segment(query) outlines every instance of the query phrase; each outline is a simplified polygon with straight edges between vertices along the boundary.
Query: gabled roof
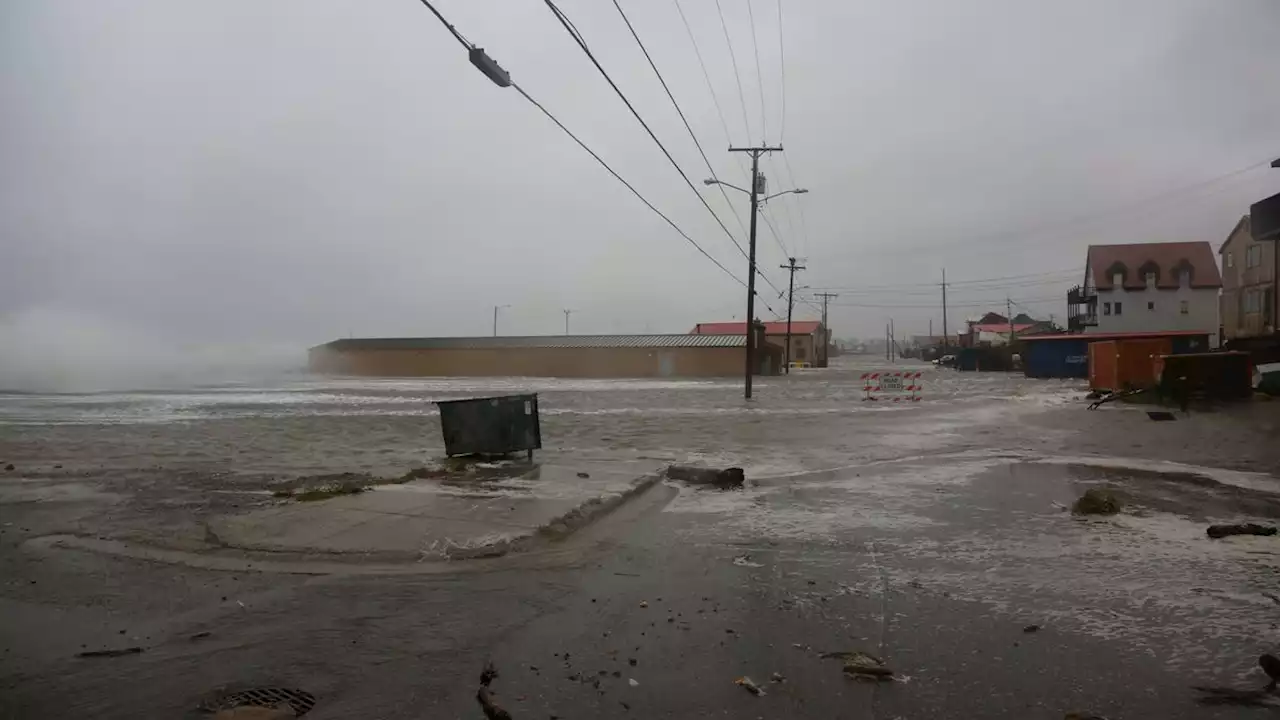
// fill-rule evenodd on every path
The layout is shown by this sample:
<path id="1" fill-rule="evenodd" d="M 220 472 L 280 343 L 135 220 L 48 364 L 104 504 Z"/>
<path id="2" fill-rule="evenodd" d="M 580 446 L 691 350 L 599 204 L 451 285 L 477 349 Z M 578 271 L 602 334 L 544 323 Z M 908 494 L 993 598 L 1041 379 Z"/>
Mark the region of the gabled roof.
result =
<path id="1" fill-rule="evenodd" d="M 1183 269 L 1191 272 L 1190 286 L 1194 288 L 1221 288 L 1222 281 L 1213 252 L 1207 241 L 1190 242 L 1101 245 L 1092 245 L 1088 247 L 1087 265 L 1095 286 L 1099 290 L 1113 290 L 1113 272 L 1120 271 L 1123 275 L 1123 289 L 1140 290 L 1146 288 L 1145 273 L 1149 270 L 1156 273 L 1156 287 L 1163 289 L 1175 289 L 1179 287 L 1178 273 Z"/>
<path id="2" fill-rule="evenodd" d="M 714 322 L 712 323 L 700 323 L 689 333 L 693 335 L 720 335 L 724 334 L 745 335 L 746 331 L 746 322 Z M 791 321 L 791 335 L 805 335 L 815 333 L 821 326 L 820 321 L 795 320 Z M 763 323 L 766 335 L 785 335 L 787 331 L 787 321 L 773 321 Z"/>
<path id="3" fill-rule="evenodd" d="M 1008 322 L 1002 323 L 976 323 L 970 326 L 972 331 L 979 332 L 1008 333 L 1010 326 Z M 1013 327 L 1016 334 L 1040 325 L 1040 323 L 1014 323 Z"/>
<path id="4" fill-rule="evenodd" d="M 1221 245 L 1218 252 L 1221 254 L 1225 251 L 1227 247 L 1235 238 L 1243 236 L 1251 240 L 1251 219 L 1249 214 L 1244 214 L 1233 228 Z"/>
<path id="5" fill-rule="evenodd" d="M 457 349 L 559 348 L 609 348 L 746 347 L 746 336 L 729 334 L 700 336 L 684 334 L 641 335 L 580 335 L 448 337 L 392 338 L 347 338 L 332 341 L 312 349 L 351 350 Z"/>

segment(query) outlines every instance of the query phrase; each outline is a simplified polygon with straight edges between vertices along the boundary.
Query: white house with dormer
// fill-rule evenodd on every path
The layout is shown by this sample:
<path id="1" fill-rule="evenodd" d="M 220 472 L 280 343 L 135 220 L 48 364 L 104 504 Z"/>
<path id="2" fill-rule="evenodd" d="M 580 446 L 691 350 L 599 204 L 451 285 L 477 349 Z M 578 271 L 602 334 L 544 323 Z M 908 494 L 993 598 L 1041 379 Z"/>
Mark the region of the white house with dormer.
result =
<path id="1" fill-rule="evenodd" d="M 1209 242 L 1180 242 L 1107 245 L 1092 245 L 1088 248 L 1084 284 L 1068 295 L 1073 306 L 1069 320 L 1073 328 L 1088 333 L 1199 331 L 1208 334 L 1210 347 L 1219 347 L 1219 295 L 1222 279 Z"/>

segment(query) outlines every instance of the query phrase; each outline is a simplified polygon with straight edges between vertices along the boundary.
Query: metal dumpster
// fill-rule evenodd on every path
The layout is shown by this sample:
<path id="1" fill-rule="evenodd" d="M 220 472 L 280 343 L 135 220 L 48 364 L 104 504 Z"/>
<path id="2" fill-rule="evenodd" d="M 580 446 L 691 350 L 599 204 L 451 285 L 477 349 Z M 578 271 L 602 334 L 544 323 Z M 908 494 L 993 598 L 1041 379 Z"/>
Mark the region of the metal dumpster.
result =
<path id="1" fill-rule="evenodd" d="M 541 449 L 541 442 L 537 394 L 525 394 L 436 402 L 439 408 L 446 455 L 450 456 L 470 454 L 504 454 L 526 450 L 532 460 L 533 449 Z"/>

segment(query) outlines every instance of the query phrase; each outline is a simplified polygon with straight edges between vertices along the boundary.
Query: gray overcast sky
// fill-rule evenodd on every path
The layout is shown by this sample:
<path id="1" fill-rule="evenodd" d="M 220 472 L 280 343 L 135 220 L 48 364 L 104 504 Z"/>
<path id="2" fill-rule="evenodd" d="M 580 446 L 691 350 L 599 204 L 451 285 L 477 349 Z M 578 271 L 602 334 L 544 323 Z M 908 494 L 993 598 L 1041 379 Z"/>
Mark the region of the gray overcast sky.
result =
<path id="1" fill-rule="evenodd" d="M 488 334 L 493 303 L 506 304 L 500 328 L 508 333 L 560 333 L 564 307 L 573 308 L 574 332 L 683 332 L 696 322 L 741 318 L 745 293 L 626 191 L 514 90 L 495 87 L 471 67 L 462 48 L 417 0 L 62 1 L 5 3 L 0 30 L 0 345 L 56 347 L 125 355 L 141 347 L 256 346 L 295 349 L 341 336 Z M 903 334 L 928 328 L 940 267 L 955 281 L 1040 273 L 1042 283 L 954 291 L 954 323 L 989 298 L 999 310 L 1007 293 L 1041 314 L 1065 314 L 1062 294 L 1080 272 L 1088 243 L 1222 239 L 1250 202 L 1280 189 L 1280 172 L 1263 167 L 1143 205 L 1136 202 L 1228 173 L 1280 155 L 1280 72 L 1274 49 L 1280 6 L 1273 0 L 1099 0 L 1051 3 L 1020 0 L 782 1 L 785 42 L 785 132 L 776 0 L 752 0 L 762 76 L 757 78 L 747 0 L 721 0 L 743 83 L 741 102 L 714 0 L 681 0 L 729 127 L 724 131 L 673 0 L 622 0 L 720 175 L 739 185 L 748 181 L 727 143 L 783 142 L 795 181 L 812 192 L 772 203 L 784 244 L 808 262 L 798 284 L 845 288 L 831 314 L 837 336 L 876 335 L 891 315 Z M 745 278 L 745 262 L 545 6 L 536 0 L 438 0 L 439 10 L 712 254 Z M 560 5 L 695 183 L 708 173 L 611 2 L 562 1 Z M 785 287 L 782 250 L 762 232 L 761 264 L 778 287 Z M 787 185 L 781 158 L 764 165 L 774 191 Z M 714 209 L 727 210 L 718 192 L 705 193 Z"/>

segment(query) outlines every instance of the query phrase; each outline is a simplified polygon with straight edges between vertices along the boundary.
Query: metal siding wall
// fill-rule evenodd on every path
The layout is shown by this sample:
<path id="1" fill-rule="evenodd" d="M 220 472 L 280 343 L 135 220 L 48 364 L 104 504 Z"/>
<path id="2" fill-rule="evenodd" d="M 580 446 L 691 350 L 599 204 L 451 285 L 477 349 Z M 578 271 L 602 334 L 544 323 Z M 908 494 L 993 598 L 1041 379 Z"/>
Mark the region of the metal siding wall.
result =
<path id="1" fill-rule="evenodd" d="M 690 348 L 575 348 L 354 350 L 343 352 L 313 353 L 311 360 L 311 371 L 323 373 L 391 377 L 473 377 L 518 376 L 545 377 L 661 377 L 668 368 L 671 377 L 733 377 L 742 373 L 744 360 L 743 348 L 694 347 Z M 669 357 L 669 366 L 665 367 L 659 356 Z"/>

